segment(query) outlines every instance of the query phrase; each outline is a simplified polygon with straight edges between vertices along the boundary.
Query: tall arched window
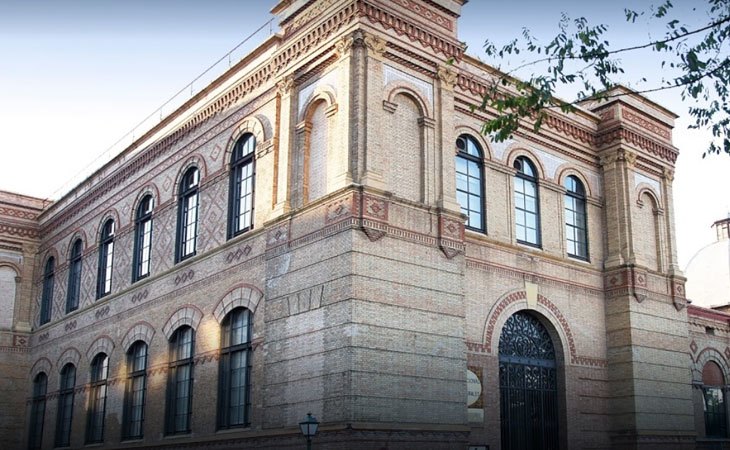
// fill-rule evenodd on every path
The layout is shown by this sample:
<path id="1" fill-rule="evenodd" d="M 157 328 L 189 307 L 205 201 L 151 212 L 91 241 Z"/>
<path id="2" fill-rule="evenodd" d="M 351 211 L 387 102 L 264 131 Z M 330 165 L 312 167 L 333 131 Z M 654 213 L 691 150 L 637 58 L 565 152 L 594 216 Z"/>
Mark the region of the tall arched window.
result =
<path id="1" fill-rule="evenodd" d="M 582 182 L 576 177 L 571 175 L 566 178 L 564 184 L 566 189 L 566 193 L 564 198 L 565 210 L 566 242 L 568 255 L 588 260 L 587 222 L 585 189 Z"/>
<path id="2" fill-rule="evenodd" d="M 166 434 L 177 434 L 190 432 L 190 423 L 192 407 L 194 337 L 194 330 L 188 326 L 182 326 L 175 331 L 170 340 L 170 358 L 168 376 L 166 418 Z"/>
<path id="3" fill-rule="evenodd" d="M 541 245 L 539 201 L 537 178 L 537 172 L 534 165 L 528 158 L 521 156 L 515 159 L 513 166 L 517 171 L 514 180 L 515 221 L 517 242 L 539 247 Z"/>
<path id="4" fill-rule="evenodd" d="M 223 320 L 221 338 L 221 351 L 219 371 L 219 393 L 218 422 L 219 428 L 229 428 L 249 425 L 250 405 L 250 377 L 252 348 L 251 344 L 252 316 L 249 310 L 244 308 L 237 308 L 230 312 Z"/>
<path id="5" fill-rule="evenodd" d="M 86 443 L 101 443 L 104 439 L 104 430 L 106 399 L 107 395 L 108 361 L 108 357 L 105 353 L 100 353 L 92 359 L 91 370 L 91 379 L 89 393 L 89 402 L 86 435 Z"/>
<path id="6" fill-rule="evenodd" d="M 176 261 L 181 261 L 196 254 L 196 244 L 198 228 L 199 192 L 199 170 L 195 167 L 191 167 L 185 173 L 181 181 L 179 192 L 178 219 L 178 227 L 176 251 Z"/>
<path id="7" fill-rule="evenodd" d="M 108 219 L 103 226 L 100 238 L 98 275 L 97 298 L 100 298 L 110 293 L 112 284 L 113 260 L 114 246 L 115 224 L 113 219 Z"/>
<path id="8" fill-rule="evenodd" d="M 255 155 L 256 139 L 252 134 L 246 133 L 236 142 L 231 157 L 229 221 L 229 238 L 249 230 L 253 227 L 253 222 L 255 178 Z"/>
<path id="9" fill-rule="evenodd" d="M 725 402 L 723 389 L 725 382 L 722 370 L 718 364 L 712 361 L 705 363 L 702 374 L 703 386 L 703 401 L 706 437 L 723 438 L 727 438 L 727 422 Z"/>
<path id="10" fill-rule="evenodd" d="M 456 142 L 457 153 L 456 160 L 456 187 L 457 199 L 461 206 L 461 212 L 467 216 L 466 227 L 479 231 L 485 231 L 485 223 L 483 211 L 483 194 L 484 190 L 483 179 L 483 160 L 482 151 L 477 142 L 471 137 L 467 135 L 461 135 Z"/>
<path id="11" fill-rule="evenodd" d="M 68 313 L 78 309 L 79 304 L 81 280 L 82 268 L 82 263 L 83 243 L 81 239 L 77 239 L 73 244 L 69 260 L 69 274 L 67 295 L 66 304 L 66 313 Z"/>
<path id="12" fill-rule="evenodd" d="M 153 197 L 147 194 L 140 202 L 137 209 L 135 223 L 134 257 L 133 266 L 133 282 L 148 276 L 150 273 L 150 257 L 152 234 L 152 223 Z"/>
<path id="13" fill-rule="evenodd" d="M 30 420 L 29 425 L 28 450 L 40 450 L 42 447 L 42 439 L 46 401 L 47 377 L 45 373 L 41 372 L 36 375 L 33 382 L 33 387 Z"/>
<path id="14" fill-rule="evenodd" d="M 44 271 L 42 296 L 41 299 L 40 322 L 41 325 L 49 322 L 51 318 L 52 312 L 53 295 L 54 285 L 55 261 L 55 257 L 49 257 L 46 263 Z"/>
<path id="15" fill-rule="evenodd" d="M 127 379 L 124 404 L 123 421 L 123 439 L 141 439 L 143 435 L 144 410 L 147 380 L 147 365 L 148 347 L 146 343 L 142 341 L 137 341 L 130 348 L 127 354 Z"/>
<path id="16" fill-rule="evenodd" d="M 76 374 L 76 369 L 73 364 L 69 363 L 62 368 L 60 375 L 60 382 L 58 396 L 58 405 L 55 444 L 56 447 L 70 447 L 71 428 L 73 412 L 74 398 L 74 393 Z"/>

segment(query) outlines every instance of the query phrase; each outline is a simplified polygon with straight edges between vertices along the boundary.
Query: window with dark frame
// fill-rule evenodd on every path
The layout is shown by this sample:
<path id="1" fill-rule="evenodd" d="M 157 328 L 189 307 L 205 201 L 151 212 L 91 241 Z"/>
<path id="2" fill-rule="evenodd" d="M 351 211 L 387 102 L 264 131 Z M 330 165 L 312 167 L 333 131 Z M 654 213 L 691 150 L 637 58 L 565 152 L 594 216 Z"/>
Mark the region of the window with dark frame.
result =
<path id="1" fill-rule="evenodd" d="M 176 261 L 179 262 L 196 254 L 196 245 L 198 226 L 199 198 L 199 170 L 195 167 L 191 167 L 185 173 L 181 181 L 179 192 L 178 219 L 178 227 L 176 251 Z"/>
<path id="2" fill-rule="evenodd" d="M 702 376 L 703 407 L 704 411 L 705 433 L 707 437 L 716 438 L 727 438 L 727 420 L 725 396 L 723 389 L 725 384 L 725 380 L 722 370 L 718 364 L 712 361 L 708 361 L 703 367 Z"/>
<path id="3" fill-rule="evenodd" d="M 31 403 L 31 409 L 29 421 L 29 425 L 28 446 L 29 450 L 40 450 L 42 447 L 42 441 L 44 420 L 46 405 L 47 377 L 45 373 L 41 372 L 36 375 L 33 382 L 33 389 Z"/>
<path id="4" fill-rule="evenodd" d="M 41 300 L 40 319 L 40 324 L 42 325 L 50 322 L 52 314 L 53 294 L 54 289 L 55 257 L 49 257 L 45 265 Z"/>
<path id="5" fill-rule="evenodd" d="M 254 197 L 255 185 L 255 157 L 256 139 L 252 134 L 246 133 L 238 139 L 234 147 L 231 157 L 229 217 L 229 238 L 236 236 L 253 228 Z"/>
<path id="6" fill-rule="evenodd" d="M 170 340 L 170 358 L 168 374 L 165 433 L 169 435 L 176 434 L 185 434 L 190 432 L 190 422 L 192 410 L 192 402 L 194 339 L 194 330 L 188 326 L 182 326 L 175 331 Z"/>
<path id="7" fill-rule="evenodd" d="M 72 363 L 67 363 L 61 371 L 58 398 L 58 402 L 57 419 L 55 441 L 55 447 L 70 447 L 71 428 L 73 414 L 74 398 L 74 392 L 76 376 L 76 368 Z"/>
<path id="8" fill-rule="evenodd" d="M 541 247 L 539 201 L 538 186 L 535 166 L 528 158 L 521 156 L 515 159 L 513 166 L 517 171 L 514 180 L 515 221 L 517 242 L 537 247 Z"/>
<path id="9" fill-rule="evenodd" d="M 122 438 L 126 440 L 131 439 L 141 439 L 143 435 L 144 412 L 147 381 L 148 345 L 142 341 L 137 341 L 130 348 L 127 354 L 127 378 L 125 394 L 123 417 L 123 429 Z"/>
<path id="10" fill-rule="evenodd" d="M 86 442 L 87 444 L 104 442 L 104 434 L 105 414 L 107 391 L 108 365 L 108 356 L 103 353 L 99 353 L 93 358 L 91 366 L 91 378 L 89 392 L 89 402 L 86 433 Z"/>
<path id="11" fill-rule="evenodd" d="M 140 202 L 137 209 L 135 223 L 134 255 L 133 268 L 133 276 L 132 283 L 150 275 L 150 257 L 151 251 L 152 229 L 153 224 L 152 219 L 152 215 L 154 203 L 152 195 L 146 195 Z"/>
<path id="12" fill-rule="evenodd" d="M 248 309 L 242 308 L 236 308 L 227 315 L 222 322 L 221 343 L 221 350 L 219 366 L 218 429 L 222 429 L 248 426 L 250 422 L 250 380 L 252 349 L 251 338 L 253 317 Z"/>
<path id="13" fill-rule="evenodd" d="M 81 239 L 77 239 L 73 244 L 69 260 L 69 274 L 67 295 L 66 304 L 66 313 L 69 313 L 78 309 L 79 304 L 81 280 L 82 268 L 83 243 Z"/>
<path id="14" fill-rule="evenodd" d="M 568 255 L 579 259 L 588 260 L 587 218 L 586 207 L 586 198 L 584 184 L 576 177 L 572 175 L 566 178 L 564 184 L 566 191 L 564 198 L 565 211 L 566 241 Z"/>
<path id="15" fill-rule="evenodd" d="M 101 298 L 107 295 L 111 292 L 112 281 L 113 263 L 115 224 L 113 219 L 108 219 L 103 226 L 100 238 L 99 255 L 98 281 L 97 290 L 97 298 Z"/>
<path id="16" fill-rule="evenodd" d="M 457 153 L 456 160 L 456 191 L 457 199 L 461 207 L 461 212 L 467 216 L 466 227 L 481 232 L 485 231 L 485 219 L 483 211 L 484 188 L 483 165 L 483 155 L 482 150 L 476 141 L 471 136 L 461 135 L 456 142 Z"/>

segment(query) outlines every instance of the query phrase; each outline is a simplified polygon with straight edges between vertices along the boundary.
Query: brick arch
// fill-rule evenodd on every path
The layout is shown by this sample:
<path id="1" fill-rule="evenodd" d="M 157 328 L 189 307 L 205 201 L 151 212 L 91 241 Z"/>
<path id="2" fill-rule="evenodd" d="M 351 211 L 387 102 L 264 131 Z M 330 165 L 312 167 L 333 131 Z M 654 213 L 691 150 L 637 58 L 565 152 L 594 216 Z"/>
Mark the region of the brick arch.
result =
<path id="1" fill-rule="evenodd" d="M 70 259 L 73 246 L 78 239 L 80 239 L 82 243 L 82 257 L 87 249 L 88 244 L 88 240 L 85 231 L 81 228 L 77 228 L 79 229 L 74 230 L 66 248 L 66 260 Z"/>
<path id="2" fill-rule="evenodd" d="M 728 383 L 730 372 L 730 366 L 726 357 L 721 351 L 713 347 L 706 347 L 698 353 L 697 357 L 693 360 L 692 371 L 692 381 L 696 383 L 702 383 L 702 372 L 706 363 L 711 361 L 717 364 L 723 372 L 723 376 L 727 384 Z"/>
<path id="3" fill-rule="evenodd" d="M 643 206 L 644 204 L 642 198 L 645 194 L 650 197 L 653 203 L 652 208 L 653 206 L 653 210 L 659 210 L 663 209 L 661 203 L 659 194 L 655 192 L 654 188 L 649 185 L 645 183 L 639 183 L 636 188 L 636 201 L 638 205 Z"/>
<path id="4" fill-rule="evenodd" d="M 135 223 L 137 218 L 137 209 L 142 199 L 147 195 L 151 195 L 153 200 L 153 215 L 154 213 L 154 208 L 158 206 L 161 202 L 160 197 L 159 190 L 154 182 L 150 182 L 143 187 L 143 188 L 139 190 L 132 204 L 132 206 L 129 219 L 130 219 L 130 223 Z"/>
<path id="5" fill-rule="evenodd" d="M 510 150 L 505 160 L 506 165 L 513 170 L 514 161 L 520 156 L 524 156 L 532 162 L 537 172 L 537 180 L 546 180 L 546 171 L 541 160 L 538 155 L 522 146 L 516 146 Z"/>
<path id="6" fill-rule="evenodd" d="M 566 363 L 577 363 L 577 354 L 573 334 L 568 321 L 556 305 L 539 293 L 535 309 L 527 308 L 526 295 L 525 290 L 519 290 L 504 295 L 492 308 L 488 314 L 484 329 L 484 339 L 485 347 L 488 353 L 498 354 L 499 333 L 507 319 L 516 312 L 526 310 L 538 312 L 546 319 L 558 334 L 559 341 L 555 345 L 562 348 Z"/>
<path id="7" fill-rule="evenodd" d="M 109 358 L 115 346 L 115 345 L 112 339 L 107 335 L 102 335 L 92 342 L 88 349 L 86 353 L 87 358 L 89 365 L 96 355 L 100 353 L 105 353 Z"/>
<path id="8" fill-rule="evenodd" d="M 203 317 L 202 311 L 194 305 L 188 304 L 180 308 L 171 315 L 163 326 L 162 331 L 168 341 L 176 329 L 183 325 L 187 325 L 194 329 L 197 329 Z"/>
<path id="9" fill-rule="evenodd" d="M 126 333 L 122 340 L 122 349 L 126 352 L 135 341 L 142 341 L 149 345 L 150 345 L 155 333 L 154 327 L 146 321 L 140 321 L 133 325 Z"/>
<path id="10" fill-rule="evenodd" d="M 79 350 L 74 347 L 70 347 L 65 350 L 58 359 L 56 365 L 59 368 L 63 368 L 66 364 L 71 363 L 78 368 L 81 360 L 81 354 Z"/>
<path id="11" fill-rule="evenodd" d="M 272 136 L 267 136 L 267 132 L 262 119 L 266 120 L 265 116 L 247 116 L 235 127 L 228 140 L 225 146 L 225 150 L 223 158 L 221 158 L 222 167 L 230 169 L 232 155 L 235 145 L 242 136 L 246 134 L 254 135 L 256 148 L 255 153 L 257 153 L 259 146 L 263 145 L 266 140 Z"/>
<path id="12" fill-rule="evenodd" d="M 493 158 L 491 147 L 487 141 L 478 129 L 470 126 L 464 125 L 458 125 L 455 129 L 455 134 L 457 138 L 463 135 L 467 135 L 476 141 L 481 148 L 482 152 L 482 158 L 485 160 L 492 160 Z M 457 152 L 456 146 L 454 144 L 454 154 L 458 153 Z"/>
<path id="13" fill-rule="evenodd" d="M 400 80 L 389 82 L 384 89 L 384 100 L 391 104 L 396 104 L 395 100 L 398 95 L 404 95 L 408 97 L 417 104 L 421 117 L 431 118 L 433 117 L 430 102 L 423 98 L 423 94 L 419 93 L 410 83 Z"/>
<path id="14" fill-rule="evenodd" d="M 559 167 L 556 171 L 556 177 L 555 181 L 562 186 L 567 177 L 572 175 L 579 179 L 583 184 L 585 190 L 586 198 L 594 196 L 592 187 L 585 175 L 573 166 L 568 164 L 564 164 Z"/>
<path id="15" fill-rule="evenodd" d="M 326 105 L 324 110 L 337 109 L 336 94 L 333 88 L 327 85 L 318 86 L 315 90 L 305 101 L 299 111 L 297 123 L 305 122 L 309 122 L 316 105 L 320 102 L 324 101 Z"/>
<path id="16" fill-rule="evenodd" d="M 44 372 L 48 376 L 50 375 L 53 365 L 49 359 L 45 357 L 41 357 L 35 362 L 31 368 L 29 373 L 31 383 L 40 372 Z"/>
<path id="17" fill-rule="evenodd" d="M 194 153 L 189 156 L 180 166 L 175 178 L 175 182 L 172 188 L 172 195 L 173 199 L 177 199 L 179 195 L 180 185 L 183 175 L 192 167 L 197 167 L 199 171 L 199 187 L 201 186 L 208 173 L 206 162 L 204 157 L 198 153 Z"/>
<path id="18" fill-rule="evenodd" d="M 59 254 L 55 247 L 51 247 L 45 251 L 42 261 L 41 274 L 45 274 L 45 269 L 47 262 L 50 257 L 54 257 L 54 271 L 58 270 L 59 265 L 63 263 L 64 259 L 60 259 Z"/>
<path id="19" fill-rule="evenodd" d="M 0 268 L 4 267 L 8 267 L 9 268 L 15 272 L 15 276 L 16 278 L 20 276 L 21 272 L 20 267 L 16 264 L 10 261 L 0 261 Z"/>
<path id="20" fill-rule="evenodd" d="M 255 313 L 257 307 L 260 301 L 263 297 L 263 293 L 259 289 L 252 285 L 246 284 L 239 284 L 226 293 L 214 308 L 213 314 L 220 325 L 224 318 L 229 312 L 238 307 L 243 307 L 250 310 L 252 314 Z"/>
<path id="21" fill-rule="evenodd" d="M 102 213 L 102 218 L 97 224 L 95 232 L 94 242 L 97 244 L 99 243 L 103 227 L 109 219 L 113 219 L 115 223 L 115 237 L 122 226 L 119 213 L 115 208 L 111 208 Z"/>

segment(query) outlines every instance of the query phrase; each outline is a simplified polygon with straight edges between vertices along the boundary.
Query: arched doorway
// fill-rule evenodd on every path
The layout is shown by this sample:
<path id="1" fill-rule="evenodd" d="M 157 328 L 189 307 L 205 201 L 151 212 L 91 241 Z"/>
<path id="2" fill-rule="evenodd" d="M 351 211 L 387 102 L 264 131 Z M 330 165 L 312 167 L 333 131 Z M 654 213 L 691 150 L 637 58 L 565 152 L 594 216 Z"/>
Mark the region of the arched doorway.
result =
<path id="1" fill-rule="evenodd" d="M 559 435 L 556 358 L 554 345 L 545 327 L 533 316 L 525 312 L 517 312 L 508 319 L 503 328 L 499 343 L 499 375 L 500 389 L 501 447 L 505 450 L 559 450 Z"/>

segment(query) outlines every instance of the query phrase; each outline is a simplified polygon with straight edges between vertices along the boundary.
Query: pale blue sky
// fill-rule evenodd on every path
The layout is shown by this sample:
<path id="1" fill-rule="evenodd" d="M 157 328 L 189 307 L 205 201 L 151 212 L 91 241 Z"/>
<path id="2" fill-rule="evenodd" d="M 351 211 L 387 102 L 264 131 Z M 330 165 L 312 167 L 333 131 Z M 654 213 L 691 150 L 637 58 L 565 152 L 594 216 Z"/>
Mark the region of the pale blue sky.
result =
<path id="1" fill-rule="evenodd" d="M 47 197 L 90 163 L 96 168 L 95 158 L 243 39 L 271 18 L 268 12 L 275 0 L 124 0 L 0 0 L 0 189 Z M 680 260 L 684 264 L 695 251 L 714 238 L 709 226 L 730 211 L 730 156 L 700 160 L 708 138 L 706 133 L 686 131 L 686 108 L 676 91 L 650 96 L 681 116 L 676 125 L 675 144 L 681 151 L 674 185 Z M 460 38 L 468 43 L 470 55 L 481 56 L 484 37 L 500 42 L 518 35 L 524 25 L 545 39 L 556 30 L 561 11 L 611 24 L 610 43 L 616 47 L 660 36 L 662 30 L 647 28 L 643 22 L 630 27 L 623 23 L 623 6 L 620 2 L 554 1 L 516 1 L 472 0 L 464 7 L 459 26 Z M 643 76 L 654 77 L 661 73 L 656 58 L 649 53 L 625 59 L 628 72 L 623 82 L 631 84 Z M 677 7 L 684 17 L 697 17 L 696 23 L 704 22 L 703 14 L 689 13 L 690 7 L 704 5 L 698 1 L 676 1 Z M 268 35 L 268 27 L 243 47 L 251 49 Z M 637 9 L 651 5 L 651 1 L 632 1 L 630 6 Z"/>

